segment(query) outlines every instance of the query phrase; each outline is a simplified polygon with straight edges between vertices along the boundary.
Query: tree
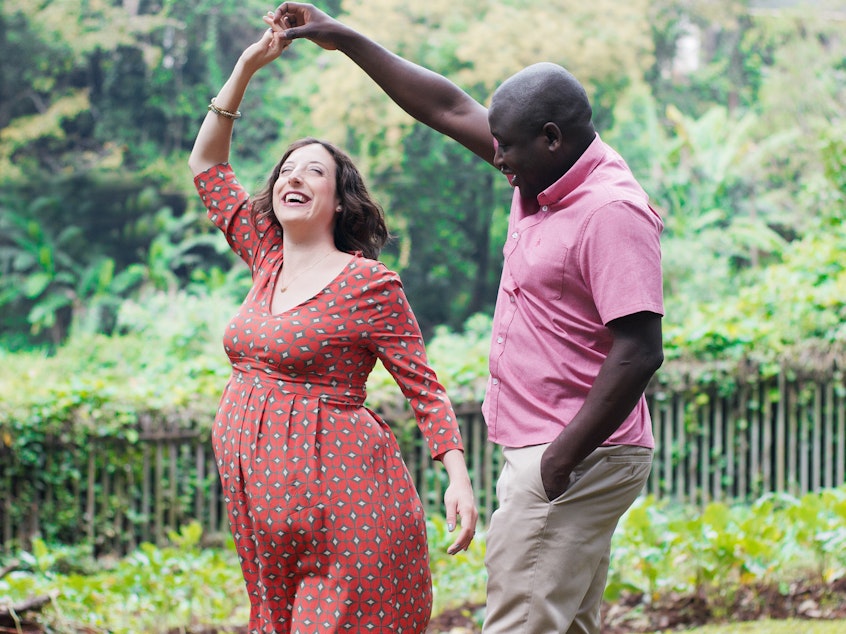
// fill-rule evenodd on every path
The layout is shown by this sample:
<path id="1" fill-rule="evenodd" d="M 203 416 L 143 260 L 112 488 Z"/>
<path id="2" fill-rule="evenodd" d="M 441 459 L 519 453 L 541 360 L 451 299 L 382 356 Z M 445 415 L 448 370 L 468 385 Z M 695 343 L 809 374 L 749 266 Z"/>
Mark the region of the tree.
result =
<path id="1" fill-rule="evenodd" d="M 842 3 L 831 0 L 813 4 L 685 0 L 599 0 L 589 5 L 571 0 L 489 1 L 409 3 L 398 0 L 334 0 L 321 6 L 410 59 L 450 76 L 483 104 L 501 80 L 524 65 L 544 59 L 563 63 L 584 82 L 594 104 L 597 129 L 628 161 L 665 217 L 664 252 L 668 302 L 728 302 L 741 284 L 756 284 L 764 268 L 778 264 L 789 244 L 842 222 L 846 49 Z M 59 340 L 68 323 L 106 329 L 119 301 L 140 291 L 125 280 L 142 278 L 145 287 L 242 292 L 249 276 L 210 228 L 184 163 L 206 106 L 247 42 L 259 35 L 267 6 L 258 0 L 233 3 L 222 0 L 7 0 L 0 7 L 0 213 L 3 217 L 0 338 L 19 343 L 36 321 L 41 329 L 33 340 Z M 492 310 L 511 189 L 491 168 L 452 141 L 414 123 L 343 55 L 297 41 L 279 62 L 256 77 L 241 107 L 246 117 L 236 125 L 232 153 L 241 181 L 254 192 L 289 142 L 307 134 L 332 140 L 351 152 L 386 211 L 395 238 L 382 255 L 402 276 L 419 319 L 427 332 L 442 322 L 459 328 L 470 313 Z M 690 66 L 681 65 L 683 51 L 695 53 Z"/>
<path id="2" fill-rule="evenodd" d="M 501 246 L 506 225 L 507 184 L 485 163 L 454 142 L 423 126 L 415 126 L 404 142 L 403 160 L 399 169 L 382 176 L 382 186 L 392 193 L 388 219 L 394 227 L 401 222 L 398 241 L 388 247 L 386 254 L 397 268 L 403 270 L 403 282 L 422 327 L 427 334 L 437 325 L 446 324 L 459 329 L 469 316 L 481 312 L 492 313 L 501 269 Z"/>

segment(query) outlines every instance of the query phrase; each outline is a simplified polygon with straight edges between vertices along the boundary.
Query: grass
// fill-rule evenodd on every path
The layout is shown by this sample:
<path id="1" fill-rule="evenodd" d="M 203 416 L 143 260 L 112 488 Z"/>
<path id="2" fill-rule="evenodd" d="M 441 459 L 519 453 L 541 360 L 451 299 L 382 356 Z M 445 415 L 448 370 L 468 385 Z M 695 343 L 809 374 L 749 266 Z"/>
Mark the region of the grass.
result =
<path id="1" fill-rule="evenodd" d="M 791 620 L 767 620 L 711 625 L 691 630 L 685 630 L 685 634 L 843 634 L 846 630 L 846 620 L 834 620 L 830 621 L 816 620 Z M 665 634 L 663 631 L 652 634 Z"/>

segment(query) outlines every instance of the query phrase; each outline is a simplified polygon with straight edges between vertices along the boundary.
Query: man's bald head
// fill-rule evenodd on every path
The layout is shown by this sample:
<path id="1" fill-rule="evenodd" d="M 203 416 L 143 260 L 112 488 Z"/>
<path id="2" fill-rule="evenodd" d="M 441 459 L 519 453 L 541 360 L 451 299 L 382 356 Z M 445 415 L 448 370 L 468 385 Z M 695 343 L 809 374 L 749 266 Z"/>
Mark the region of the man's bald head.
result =
<path id="1" fill-rule="evenodd" d="M 527 126 L 527 130 L 539 129 L 548 122 L 555 123 L 562 131 L 575 133 L 580 136 L 588 133 L 593 136 L 592 110 L 588 97 L 581 83 L 566 69 L 554 63 L 542 62 L 527 67 L 504 81 L 492 95 L 491 110 L 505 107 L 510 114 L 515 116 Z"/>

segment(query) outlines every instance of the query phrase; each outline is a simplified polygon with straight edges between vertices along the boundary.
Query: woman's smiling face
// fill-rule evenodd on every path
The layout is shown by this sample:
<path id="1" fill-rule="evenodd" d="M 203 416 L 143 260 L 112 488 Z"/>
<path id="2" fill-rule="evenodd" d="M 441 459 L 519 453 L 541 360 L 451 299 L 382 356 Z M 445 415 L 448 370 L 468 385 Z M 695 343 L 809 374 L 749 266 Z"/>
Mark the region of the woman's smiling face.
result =
<path id="1" fill-rule="evenodd" d="M 317 227 L 328 227 L 331 232 L 337 207 L 340 201 L 336 189 L 336 166 L 334 158 L 321 144 L 313 143 L 294 150 L 281 166 L 278 178 L 273 188 L 273 211 L 283 228 L 310 222 Z"/>

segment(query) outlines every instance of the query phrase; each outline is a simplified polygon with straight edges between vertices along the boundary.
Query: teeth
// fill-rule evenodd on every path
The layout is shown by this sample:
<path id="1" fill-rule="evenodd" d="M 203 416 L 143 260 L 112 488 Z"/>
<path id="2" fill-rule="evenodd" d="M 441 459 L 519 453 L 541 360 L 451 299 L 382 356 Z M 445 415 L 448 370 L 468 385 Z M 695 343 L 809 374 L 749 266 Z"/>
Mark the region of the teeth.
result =
<path id="1" fill-rule="evenodd" d="M 285 202 L 292 203 L 290 202 L 297 203 L 302 203 L 306 202 L 306 198 L 302 195 L 297 193 L 290 193 L 285 196 Z"/>

